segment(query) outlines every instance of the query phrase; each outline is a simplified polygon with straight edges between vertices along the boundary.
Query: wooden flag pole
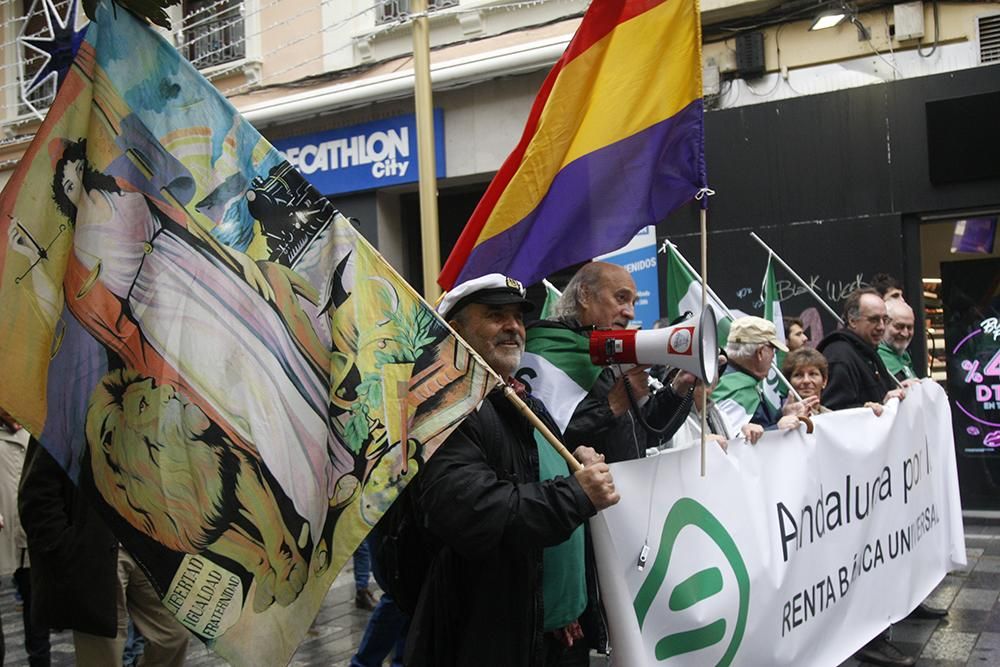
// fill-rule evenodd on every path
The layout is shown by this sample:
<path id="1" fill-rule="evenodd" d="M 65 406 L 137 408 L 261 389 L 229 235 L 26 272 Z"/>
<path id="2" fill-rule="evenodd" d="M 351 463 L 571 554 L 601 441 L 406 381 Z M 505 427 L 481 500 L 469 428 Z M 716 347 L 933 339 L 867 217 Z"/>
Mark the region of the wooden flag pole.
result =
<path id="1" fill-rule="evenodd" d="M 539 418 L 516 393 L 512 387 L 505 385 L 504 392 L 505 397 L 513 403 L 521 413 L 546 439 L 549 443 L 564 459 L 572 474 L 583 469 L 583 465 L 579 462 L 558 438 Z"/>
<path id="2" fill-rule="evenodd" d="M 416 128 L 417 132 L 420 216 L 424 295 L 429 302 L 434 302 L 441 293 L 436 280 L 441 269 L 436 178 L 436 163 L 433 121 L 432 88 L 430 73 L 429 36 L 429 23 L 427 15 L 427 0 L 411 0 L 414 65 Z"/>

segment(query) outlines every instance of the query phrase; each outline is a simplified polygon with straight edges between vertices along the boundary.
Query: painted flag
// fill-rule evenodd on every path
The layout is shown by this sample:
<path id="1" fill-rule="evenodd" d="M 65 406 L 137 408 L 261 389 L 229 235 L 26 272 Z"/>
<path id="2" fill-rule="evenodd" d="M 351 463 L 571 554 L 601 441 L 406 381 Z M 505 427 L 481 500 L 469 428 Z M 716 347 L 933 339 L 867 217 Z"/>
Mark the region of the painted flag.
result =
<path id="1" fill-rule="evenodd" d="M 286 664 L 309 628 L 339 569 L 423 462 L 488 392 L 491 376 L 340 213 L 305 181 L 168 42 L 130 14 L 102 2 L 48 115 L 0 196 L 0 362 L 0 404 L 37 437 L 74 480 L 98 498 L 99 509 L 179 621 L 232 664 Z"/>
<path id="2" fill-rule="evenodd" d="M 542 279 L 542 283 L 546 291 L 546 296 L 538 319 L 543 320 L 553 319 L 556 305 L 561 293 L 553 284 L 546 279 Z"/>
<path id="3" fill-rule="evenodd" d="M 592 3 L 573 39 L 546 79 L 532 107 L 520 141 L 495 176 L 447 260 L 437 282 L 444 288 L 494 271 L 531 284 L 557 270 L 623 246 L 644 226 L 658 223 L 697 194 L 706 184 L 703 139 L 700 14 L 695 0 L 604 0 Z"/>
<path id="4" fill-rule="evenodd" d="M 771 255 L 769 254 L 768 261 L 762 286 L 761 298 L 763 302 L 764 313 L 763 318 L 773 323 L 775 327 L 778 340 L 784 343 L 786 339 L 782 314 L 774 274 Z M 768 375 L 765 379 L 763 387 L 764 397 L 774 409 L 780 408 L 784 398 L 788 393 L 788 389 L 778 376 L 778 371 L 782 365 L 786 354 L 779 350 L 775 350 L 774 362 Z"/>
<path id="5" fill-rule="evenodd" d="M 702 303 L 701 277 L 691 271 L 675 246 L 669 242 L 664 244 L 667 257 L 667 317 L 672 323 L 686 313 L 697 314 L 701 312 Z M 709 290 L 707 305 L 713 310 L 717 323 L 717 337 L 719 346 L 724 347 L 728 338 L 731 321 L 728 308 Z"/>
<path id="6" fill-rule="evenodd" d="M 533 395 L 543 402 L 561 431 L 565 430 L 577 406 L 584 399 L 604 368 L 591 363 L 589 353 L 589 339 L 587 335 L 558 324 L 539 323 L 528 327 L 525 351 L 522 357 L 521 367 L 515 374 L 516 378 L 525 384 Z"/>

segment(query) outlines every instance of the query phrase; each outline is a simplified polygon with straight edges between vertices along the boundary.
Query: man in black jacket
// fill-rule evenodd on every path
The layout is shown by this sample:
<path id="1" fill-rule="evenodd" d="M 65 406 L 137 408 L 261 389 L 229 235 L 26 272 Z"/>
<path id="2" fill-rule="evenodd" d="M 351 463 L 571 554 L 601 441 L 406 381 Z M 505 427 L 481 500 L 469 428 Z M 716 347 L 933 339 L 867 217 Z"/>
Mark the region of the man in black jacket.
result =
<path id="1" fill-rule="evenodd" d="M 76 664 L 82 667 L 120 667 L 127 633 L 128 614 L 146 639 L 142 665 L 178 667 L 183 665 L 190 634 L 163 606 L 149 581 L 98 515 L 80 489 L 71 481 L 60 464 L 36 440 L 29 442 L 20 484 L 18 503 L 31 561 L 31 613 L 37 627 L 73 630 Z"/>
<path id="2" fill-rule="evenodd" d="M 650 396 L 648 366 L 634 366 L 621 374 L 611 366 L 595 372 L 596 379 L 576 406 L 565 428 L 565 438 L 568 446 L 589 445 L 606 457 L 609 463 L 644 457 L 648 443 L 669 439 L 683 422 L 679 417 L 671 432 L 662 431 L 683 406 L 685 416 L 690 404 L 668 386 Z M 555 307 L 556 321 L 543 321 L 533 325 L 528 332 L 529 339 L 563 333 L 557 330 L 574 331 L 581 340 L 578 349 L 582 364 L 590 365 L 587 342 L 588 332 L 593 329 L 625 329 L 635 317 L 634 306 L 638 299 L 636 286 L 629 272 L 621 266 L 603 262 L 591 262 L 580 268 L 567 285 Z M 655 438 L 650 438 L 643 422 L 657 431 Z"/>
<path id="3" fill-rule="evenodd" d="M 489 394 L 477 411 L 465 419 L 424 466 L 413 488 L 422 525 L 442 545 L 432 562 L 411 622 L 405 662 L 408 667 L 483 665 L 541 666 L 556 663 L 568 643 L 581 647 L 576 621 L 587 602 L 582 524 L 598 511 L 619 501 L 607 463 L 590 448 L 580 448 L 574 453 L 586 467 L 570 476 L 567 464 L 498 389 Z M 499 375 L 520 390 L 511 377 L 519 363 L 524 343 L 522 313 L 530 307 L 521 284 L 495 273 L 460 285 L 447 294 L 437 309 Z M 555 432 L 556 428 L 543 406 L 525 393 L 523 400 Z"/>
<path id="4" fill-rule="evenodd" d="M 903 398 L 905 393 L 895 382 L 878 355 L 877 348 L 884 335 L 887 319 L 885 303 L 876 291 L 870 288 L 862 288 L 852 292 L 845 302 L 844 316 L 846 328 L 835 331 L 824 338 L 817 347 L 829 362 L 829 381 L 822 395 L 823 405 L 833 410 L 863 406 L 867 403 L 881 403 L 891 398 Z"/>
<path id="5" fill-rule="evenodd" d="M 888 320 L 885 303 L 877 291 L 871 288 L 853 290 L 845 302 L 844 317 L 846 328 L 834 332 L 824 338 L 816 348 L 825 355 L 829 365 L 829 381 L 821 396 L 824 406 L 834 410 L 861 406 L 871 403 L 881 403 L 894 397 L 905 398 L 905 391 L 898 387 L 879 356 L 877 348 L 883 337 Z M 862 661 L 878 665 L 905 667 L 915 664 L 915 659 L 899 650 L 884 634 L 880 634 L 863 647 L 855 656 Z"/>

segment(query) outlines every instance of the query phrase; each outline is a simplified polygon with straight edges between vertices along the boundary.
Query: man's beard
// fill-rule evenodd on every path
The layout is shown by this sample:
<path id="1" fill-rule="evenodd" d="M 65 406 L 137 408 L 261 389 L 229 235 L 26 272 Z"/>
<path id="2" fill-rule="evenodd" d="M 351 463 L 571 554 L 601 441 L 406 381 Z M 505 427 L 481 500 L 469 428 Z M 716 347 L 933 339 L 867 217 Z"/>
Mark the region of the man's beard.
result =
<path id="1" fill-rule="evenodd" d="M 488 361 L 493 369 L 502 374 L 506 371 L 510 375 L 520 366 L 524 345 L 523 339 L 519 336 L 499 338 L 494 342 L 491 357 Z M 509 347 L 504 344 L 510 342 L 518 342 L 518 348 Z"/>
<path id="2" fill-rule="evenodd" d="M 901 354 L 905 352 L 912 340 L 913 339 L 906 339 L 905 342 L 900 343 L 898 340 L 893 338 L 889 342 L 890 346 L 898 353 Z"/>

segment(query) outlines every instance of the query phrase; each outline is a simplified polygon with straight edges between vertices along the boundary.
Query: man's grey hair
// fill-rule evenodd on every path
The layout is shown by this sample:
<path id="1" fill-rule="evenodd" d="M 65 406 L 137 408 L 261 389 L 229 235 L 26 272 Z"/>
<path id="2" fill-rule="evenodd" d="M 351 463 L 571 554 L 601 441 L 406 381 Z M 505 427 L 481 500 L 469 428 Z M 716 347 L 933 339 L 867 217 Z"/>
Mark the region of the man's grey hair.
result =
<path id="1" fill-rule="evenodd" d="M 758 349 L 768 345 L 767 343 L 753 343 L 727 342 L 725 349 L 727 355 L 730 359 L 739 360 L 751 359 L 756 353 Z"/>
<path id="2" fill-rule="evenodd" d="M 580 311 L 580 303 L 584 293 L 595 294 L 599 289 L 606 264 L 599 262 L 591 262 L 581 267 L 571 279 L 557 301 L 553 309 L 553 316 L 557 319 L 579 319 Z"/>

